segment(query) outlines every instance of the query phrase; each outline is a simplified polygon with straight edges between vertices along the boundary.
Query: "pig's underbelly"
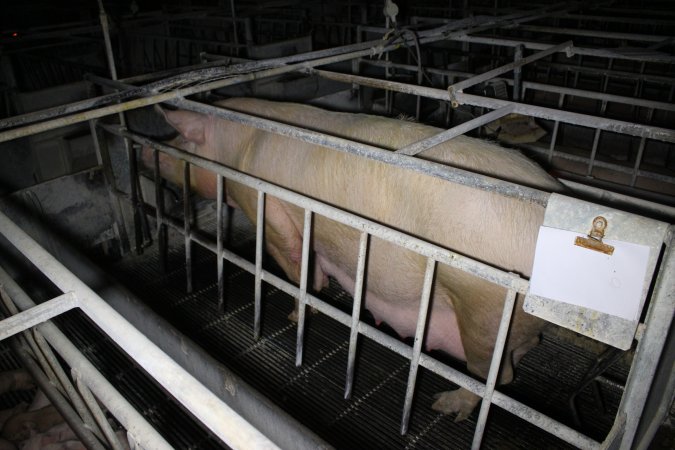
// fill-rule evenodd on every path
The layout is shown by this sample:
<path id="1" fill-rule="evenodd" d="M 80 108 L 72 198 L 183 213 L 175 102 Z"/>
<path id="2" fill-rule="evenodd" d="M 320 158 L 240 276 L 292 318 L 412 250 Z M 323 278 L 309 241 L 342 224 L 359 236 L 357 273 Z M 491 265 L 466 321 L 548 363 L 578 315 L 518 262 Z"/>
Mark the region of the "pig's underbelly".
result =
<path id="1" fill-rule="evenodd" d="M 441 350 L 454 357 L 465 361 L 466 358 L 459 331 L 456 314 L 451 306 L 441 299 L 437 299 L 431 306 L 431 312 L 426 331 L 425 346 L 427 350 Z M 365 296 L 365 306 L 374 317 L 377 323 L 385 322 L 401 336 L 406 337 L 414 336 L 419 310 L 419 298 L 402 301 L 391 302 L 372 291 L 366 291 Z M 328 259 L 317 253 L 316 261 L 325 275 L 333 277 L 342 287 L 353 296 L 354 295 L 355 281 L 346 271 L 336 265 Z"/>

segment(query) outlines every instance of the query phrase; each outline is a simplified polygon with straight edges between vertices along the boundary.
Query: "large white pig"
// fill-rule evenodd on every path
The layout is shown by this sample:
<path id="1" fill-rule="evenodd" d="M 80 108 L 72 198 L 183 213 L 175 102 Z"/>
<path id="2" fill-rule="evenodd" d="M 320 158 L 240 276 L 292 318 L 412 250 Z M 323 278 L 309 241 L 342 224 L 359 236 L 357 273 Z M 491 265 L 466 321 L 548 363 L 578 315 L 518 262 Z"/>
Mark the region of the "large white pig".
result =
<path id="1" fill-rule="evenodd" d="M 443 181 L 433 177 L 189 111 L 165 111 L 167 121 L 181 134 L 172 144 L 193 153 L 352 212 L 497 267 L 530 277 L 536 239 L 544 214 L 543 206 Z M 440 263 L 436 275 L 425 348 L 439 349 L 467 362 L 469 370 L 482 378 L 487 376 L 506 290 Z M 443 131 L 429 126 L 370 115 L 331 112 L 309 106 L 236 97 L 217 103 L 223 107 L 393 150 Z M 378 239 L 371 239 L 364 303 L 378 322 L 385 321 L 403 337 L 414 335 L 426 261 L 423 257 Z M 478 139 L 461 136 L 423 152 L 419 157 L 549 191 L 561 190 L 561 184 L 524 156 Z M 315 290 L 325 286 L 330 275 L 345 289 L 353 295 L 359 235 L 356 230 L 319 216 L 314 219 L 312 246 Z M 270 196 L 266 198 L 265 247 L 292 281 L 299 282 L 303 223 L 303 210 Z M 499 382 L 508 383 L 513 379 L 513 366 L 537 341 L 543 322 L 524 313 L 519 298 Z M 480 398 L 462 389 L 440 394 L 432 408 L 447 413 L 457 413 L 456 421 L 468 417 Z M 226 197 L 256 223 L 256 192 L 228 180 Z M 202 195 L 215 198 L 215 177 L 201 170 L 192 174 L 192 188 Z M 175 182 L 182 180 L 182 165 L 164 155 L 160 159 L 161 173 Z M 143 158 L 148 165 L 151 153 L 145 151 Z"/>

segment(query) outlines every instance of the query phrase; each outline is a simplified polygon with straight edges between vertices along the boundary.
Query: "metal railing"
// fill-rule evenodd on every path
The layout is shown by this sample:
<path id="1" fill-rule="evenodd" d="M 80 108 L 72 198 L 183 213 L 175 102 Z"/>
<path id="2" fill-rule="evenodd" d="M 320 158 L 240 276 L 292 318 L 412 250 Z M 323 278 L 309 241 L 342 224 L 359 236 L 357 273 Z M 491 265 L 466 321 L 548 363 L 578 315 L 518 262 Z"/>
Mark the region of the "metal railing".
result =
<path id="1" fill-rule="evenodd" d="M 251 448 L 270 449 L 279 448 L 242 418 L 227 405 L 164 353 L 65 267 L 8 218 L 4 213 L 0 212 L 0 233 L 65 294 L 35 307 L 24 301 L 25 310 L 0 322 L 0 338 L 4 339 L 36 325 L 69 365 L 81 375 L 81 380 L 113 413 L 142 448 L 172 448 L 112 387 L 75 348 L 53 324 L 43 322 L 77 307 L 157 382 L 168 391 L 205 426 L 224 442 L 234 448 Z M 14 297 L 23 295 L 21 291 L 5 272 L 0 270 L 0 285 L 13 287 Z"/>

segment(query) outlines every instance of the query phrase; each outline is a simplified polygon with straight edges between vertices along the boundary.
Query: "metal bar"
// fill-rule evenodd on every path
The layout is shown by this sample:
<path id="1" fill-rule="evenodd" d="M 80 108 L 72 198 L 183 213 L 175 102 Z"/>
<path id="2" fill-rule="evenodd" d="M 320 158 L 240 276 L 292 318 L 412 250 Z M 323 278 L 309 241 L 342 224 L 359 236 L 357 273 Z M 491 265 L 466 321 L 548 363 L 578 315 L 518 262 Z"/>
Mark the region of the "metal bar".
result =
<path id="1" fill-rule="evenodd" d="M 522 66 L 518 66 L 514 69 L 513 84 L 513 101 L 520 102 L 524 96 L 524 92 L 522 84 Z M 514 56 L 514 62 L 518 62 L 522 60 L 523 57 L 524 47 L 521 45 L 515 47 Z"/>
<path id="2" fill-rule="evenodd" d="M 352 391 L 354 378 L 355 360 L 358 338 L 358 327 L 362 306 L 365 271 L 367 263 L 367 253 L 369 236 L 366 232 L 362 232 L 360 237 L 357 264 L 353 301 L 350 331 L 350 337 L 346 380 L 345 387 L 345 399 L 350 399 Z"/>
<path id="3" fill-rule="evenodd" d="M 618 410 L 625 415 L 626 421 L 623 434 L 621 438 L 621 448 L 630 448 L 633 441 L 651 384 L 644 381 L 653 379 L 662 349 L 666 340 L 673 318 L 673 311 L 675 307 L 675 226 L 671 225 L 669 229 L 662 265 L 659 271 L 645 321 L 645 331 L 638 343 L 633 363 L 631 367 L 626 385 L 626 389 Z"/>
<path id="4" fill-rule="evenodd" d="M 68 311 L 78 306 L 78 300 L 72 292 L 68 292 L 34 307 L 29 310 L 24 311 L 0 321 L 0 341 L 26 330 L 38 324 L 48 320 L 58 315 Z"/>
<path id="5" fill-rule="evenodd" d="M 312 210 L 306 209 L 304 213 L 303 238 L 302 245 L 301 270 L 300 277 L 300 295 L 297 300 L 297 331 L 296 354 L 296 367 L 302 366 L 303 354 L 304 330 L 305 326 L 307 288 L 309 269 L 309 258 L 311 238 Z"/>
<path id="6" fill-rule="evenodd" d="M 113 80 L 117 80 L 117 75 L 110 37 L 110 32 L 109 27 L 108 20 L 103 4 L 102 0 L 98 0 L 99 12 L 99 17 L 101 25 L 102 34 L 103 34 L 107 60 L 110 73 Z"/>
<path id="7" fill-rule="evenodd" d="M 556 120 L 554 126 L 552 135 L 548 152 L 548 162 L 550 163 L 553 157 L 559 129 L 560 121 Z M 562 109 L 564 103 L 565 95 L 561 93 L 559 97 L 558 105 L 558 109 Z"/>
<path id="8" fill-rule="evenodd" d="M 631 180 L 630 186 L 635 186 L 638 176 L 639 167 L 641 163 L 646 144 L 646 138 L 642 137 L 639 144 L 638 151 L 636 157 Z"/>
<path id="9" fill-rule="evenodd" d="M 584 15 L 566 12 L 554 13 L 555 16 L 572 19 L 588 21 L 615 22 L 613 23 L 631 23 L 655 25 L 675 26 L 675 21 L 659 19 L 651 19 L 653 18 L 646 19 L 638 17 L 628 17 L 610 16 L 606 15 L 598 16 L 583 14 Z"/>
<path id="10" fill-rule="evenodd" d="M 477 450 L 480 448 L 491 403 L 494 392 L 496 386 L 510 325 L 511 319 L 515 304 L 516 298 L 516 291 L 508 290 L 504 301 L 504 305 L 498 333 L 497 335 L 483 397 L 474 435 L 472 446 L 472 450 Z"/>
<path id="11" fill-rule="evenodd" d="M 160 173 L 159 151 L 155 149 L 153 153 L 154 159 L 155 196 L 156 204 L 157 239 L 159 248 L 159 262 L 161 270 L 164 274 L 167 270 L 167 233 L 166 226 L 164 223 L 164 200 L 162 179 Z"/>
<path id="12" fill-rule="evenodd" d="M 143 250 L 144 238 L 144 228 L 142 222 L 143 213 L 142 208 L 138 193 L 139 192 L 138 169 L 137 165 L 136 152 L 133 146 L 130 144 L 128 139 L 124 139 L 127 152 L 127 156 L 129 163 L 130 195 L 133 214 L 134 231 L 135 249 L 137 254 L 141 254 Z"/>
<path id="13" fill-rule="evenodd" d="M 461 92 L 467 88 L 491 79 L 497 76 L 529 63 L 546 57 L 554 53 L 565 51 L 569 53 L 573 46 L 572 40 L 549 48 L 529 56 L 505 65 L 484 73 L 456 83 L 448 87 L 451 98 L 453 97 L 455 93 Z"/>
<path id="14" fill-rule="evenodd" d="M 117 232 L 122 253 L 129 251 L 129 241 L 123 216 L 121 203 L 114 193 L 117 189 L 116 181 L 111 162 L 109 150 L 106 142 L 101 140 L 96 126 L 96 121 L 89 121 L 89 128 L 91 135 L 98 164 L 101 165 L 113 215 L 115 230 Z"/>
<path id="15" fill-rule="evenodd" d="M 401 426 L 401 435 L 407 434 L 413 397 L 415 387 L 421 351 L 425 333 L 432 287 L 436 265 L 436 261 L 428 257 L 425 273 L 416 326 L 414 341 L 410 363 L 410 367 L 404 403 L 404 408 Z"/>
<path id="16" fill-rule="evenodd" d="M 516 29 L 524 31 L 530 31 L 554 34 L 560 34 L 576 36 L 595 37 L 642 42 L 660 42 L 668 38 L 668 36 L 648 35 L 644 34 L 626 33 L 570 28 L 564 28 L 544 26 L 528 25 L 519 25 Z"/>
<path id="17" fill-rule="evenodd" d="M 223 258 L 223 246 L 224 242 L 223 231 L 223 178 L 219 173 L 217 176 L 217 188 L 216 211 L 217 216 L 216 223 L 217 228 L 216 233 L 217 246 L 216 250 L 217 264 L 218 294 L 217 301 L 218 311 L 222 314 L 224 310 L 225 291 L 224 284 L 224 275 L 223 271 L 224 267 Z"/>
<path id="18" fill-rule="evenodd" d="M 190 164 L 186 162 L 183 166 L 184 170 L 183 189 L 183 208 L 184 230 L 185 241 L 184 242 L 185 249 L 186 273 L 186 292 L 191 294 L 193 290 L 192 249 L 190 236 L 191 234 L 191 221 L 192 214 L 190 190 L 191 189 L 190 174 Z"/>
<path id="19" fill-rule="evenodd" d="M 403 154 L 411 156 L 415 155 L 435 146 L 441 144 L 467 132 L 505 116 L 513 111 L 513 105 L 508 105 L 475 118 L 461 124 L 450 129 L 414 143 L 395 151 L 395 153 Z"/>
<path id="20" fill-rule="evenodd" d="M 671 63 L 675 62 L 675 57 L 664 54 L 652 54 L 648 55 L 632 54 L 625 54 L 609 49 L 600 49 L 574 46 L 574 53 L 578 55 L 606 58 L 611 58 L 640 61 Z M 549 48 L 550 44 L 512 39 L 478 36 L 460 35 L 452 39 L 462 42 L 491 45 L 510 46 L 524 45 L 527 49 L 539 50 Z"/>
<path id="21" fill-rule="evenodd" d="M 587 176 L 591 178 L 593 168 L 595 161 L 601 130 L 596 128 L 594 135 L 593 143 L 587 171 Z"/>
<path id="22" fill-rule="evenodd" d="M 96 399 L 94 397 L 84 381 L 81 378 L 76 368 L 72 370 L 77 386 L 78 390 L 87 406 L 94 417 L 97 424 L 101 429 L 105 437 L 105 439 L 113 450 L 124 450 L 124 447 L 120 443 L 118 438 L 109 423 Z"/>
<path id="23" fill-rule="evenodd" d="M 261 323 L 261 309 L 262 287 L 262 272 L 263 250 L 265 207 L 265 194 L 262 190 L 258 191 L 257 204 L 256 233 L 255 268 L 254 316 L 254 339 L 257 340 L 260 338 Z"/>
<path id="24" fill-rule="evenodd" d="M 230 446 L 237 448 L 279 448 L 270 441 L 196 380 L 124 319 L 85 284 L 71 273 L 23 231 L 0 212 L 0 231 L 10 243 L 16 247 L 29 261 L 39 266 L 41 271 L 60 289 L 65 292 L 73 291 L 80 298 L 82 310 L 103 332 L 112 337 L 114 341 L 152 377 L 162 386 L 171 392 L 178 401 L 212 432 Z"/>

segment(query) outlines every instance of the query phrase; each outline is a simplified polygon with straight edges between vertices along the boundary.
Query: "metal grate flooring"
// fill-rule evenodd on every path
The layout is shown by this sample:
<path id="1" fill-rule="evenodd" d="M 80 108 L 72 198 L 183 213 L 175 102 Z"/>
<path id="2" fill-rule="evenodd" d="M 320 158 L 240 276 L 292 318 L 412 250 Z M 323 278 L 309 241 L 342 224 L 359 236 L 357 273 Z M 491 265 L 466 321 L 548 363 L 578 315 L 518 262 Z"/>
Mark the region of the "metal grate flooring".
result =
<path id="1" fill-rule="evenodd" d="M 399 432 L 409 362 L 398 355 L 365 338 L 360 338 L 354 391 L 351 400 L 343 400 L 349 329 L 322 314 L 309 315 L 306 333 L 304 365 L 298 369 L 294 364 L 296 327 L 286 319 L 293 306 L 293 298 L 270 286 L 264 290 L 262 339 L 253 340 L 253 276 L 226 262 L 226 311 L 221 316 L 216 309 L 216 257 L 194 243 L 193 251 L 194 291 L 190 295 L 185 292 L 183 237 L 171 239 L 167 274 L 160 274 L 156 247 L 149 248 L 143 255 L 132 255 L 109 269 L 128 288 L 181 331 L 257 389 L 337 448 L 406 449 L 463 449 L 471 446 L 477 411 L 465 422 L 454 423 L 453 418 L 436 413 L 430 408 L 435 393 L 455 388 L 451 383 L 420 368 L 409 433 L 402 437 Z M 572 425 L 566 399 L 592 363 L 593 353 L 552 335 L 545 335 L 542 343 L 524 358 L 516 373 L 516 381 L 500 390 L 568 425 Z M 571 448 L 569 445 L 504 411 L 492 406 L 482 448 Z M 605 384 L 601 388 L 607 412 L 598 410 L 591 388 L 587 388 L 578 398 L 580 414 L 584 421 L 584 432 L 598 440 L 603 440 L 611 426 L 622 390 Z M 237 243 L 237 252 L 253 260 L 253 237 L 245 230 L 235 229 L 230 242 Z M 332 282 L 322 296 L 347 312 L 351 310 L 351 298 Z M 165 395 L 129 387 L 130 395 L 148 398 L 153 406 L 147 406 L 147 414 L 159 416 Z M 626 366 L 612 369 L 614 378 L 626 379 Z M 195 443 L 189 448 L 212 448 L 211 442 Z M 111 375 L 117 378 L 133 377 L 123 371 Z M 463 363 L 449 362 L 462 371 Z M 199 226 L 209 229 L 208 221 Z"/>

